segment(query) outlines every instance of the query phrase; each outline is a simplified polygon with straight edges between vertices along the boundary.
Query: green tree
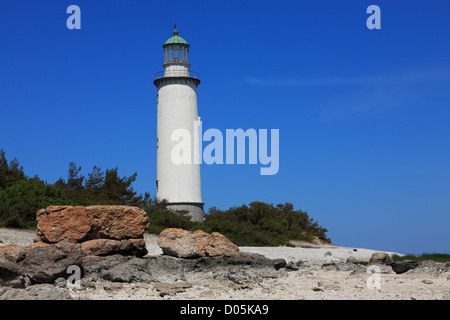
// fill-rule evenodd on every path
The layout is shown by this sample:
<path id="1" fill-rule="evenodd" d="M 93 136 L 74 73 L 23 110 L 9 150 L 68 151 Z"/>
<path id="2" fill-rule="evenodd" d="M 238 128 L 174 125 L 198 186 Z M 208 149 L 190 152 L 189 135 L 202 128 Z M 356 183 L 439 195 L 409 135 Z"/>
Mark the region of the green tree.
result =
<path id="1" fill-rule="evenodd" d="M 92 172 L 88 174 L 88 178 L 85 185 L 86 189 L 91 190 L 98 190 L 102 188 L 104 183 L 104 172 L 102 172 L 100 168 L 96 166 L 94 166 Z"/>
<path id="2" fill-rule="evenodd" d="M 73 204 L 64 194 L 61 190 L 36 179 L 32 178 L 26 180 L 22 180 L 9 187 L 0 190 L 0 223 L 5 226 L 21 228 L 35 226 L 36 222 L 36 213 L 39 209 L 54 205 L 68 205 Z"/>
<path id="3" fill-rule="evenodd" d="M 18 181 L 27 179 L 22 166 L 20 166 L 19 162 L 16 158 L 8 163 L 4 149 L 0 149 L 0 188 L 3 188 L 11 186 Z"/>
<path id="4" fill-rule="evenodd" d="M 82 168 L 81 167 L 77 167 L 75 163 L 70 161 L 69 166 L 68 175 L 67 186 L 69 190 L 79 190 L 83 189 L 83 183 L 85 178 L 84 176 L 80 174 Z"/>

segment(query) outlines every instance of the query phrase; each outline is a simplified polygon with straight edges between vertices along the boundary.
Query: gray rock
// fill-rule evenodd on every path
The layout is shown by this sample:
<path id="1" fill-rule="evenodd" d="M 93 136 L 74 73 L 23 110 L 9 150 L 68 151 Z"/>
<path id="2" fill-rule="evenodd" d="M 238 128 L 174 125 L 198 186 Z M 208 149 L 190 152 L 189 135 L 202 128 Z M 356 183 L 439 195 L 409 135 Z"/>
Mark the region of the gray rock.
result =
<path id="1" fill-rule="evenodd" d="M 143 282 L 147 283 L 153 281 L 152 274 L 148 267 L 148 262 L 146 259 L 131 257 L 127 257 L 119 255 L 115 255 L 111 256 L 89 256 L 84 258 L 82 263 L 85 274 L 91 279 L 98 280 L 104 280 L 114 282 L 124 282 L 128 283 L 135 282 Z"/>
<path id="2" fill-rule="evenodd" d="M 442 266 L 441 266 L 437 263 L 431 260 L 427 260 L 425 261 L 421 261 L 418 266 L 411 271 L 413 273 L 423 273 L 432 275 L 437 276 L 440 274 L 440 270 L 443 270 Z"/>
<path id="3" fill-rule="evenodd" d="M 16 289 L 14 288 L 0 291 L 0 300 L 72 300 L 71 296 L 64 290 L 56 287 L 50 284 L 36 284 L 38 285 L 33 285 L 25 289 Z"/>
<path id="4" fill-rule="evenodd" d="M 334 266 L 336 270 L 341 271 L 347 271 L 362 272 L 366 272 L 367 268 L 366 266 L 359 264 L 350 263 L 344 262 L 346 263 L 336 263 Z"/>
<path id="5" fill-rule="evenodd" d="M 181 293 L 192 287 L 192 285 L 187 283 L 157 283 L 159 284 L 154 284 L 154 288 L 158 291 L 160 296 L 173 295 L 178 294 L 176 293 Z"/>
<path id="6" fill-rule="evenodd" d="M 304 261 L 300 260 L 299 260 L 295 263 L 297 267 L 305 266 L 306 265 Z"/>
<path id="7" fill-rule="evenodd" d="M 39 246 L 28 248 L 22 252 L 19 259 L 13 261 L 8 259 L 6 255 L 0 255 L 0 285 L 22 286 L 21 283 L 26 287 L 26 279 L 21 277 L 26 277 L 33 283 L 51 283 L 59 277 L 67 276 L 66 271 L 70 265 L 81 265 L 81 252 L 79 244 L 65 242 L 44 246 Z"/>
<path id="8" fill-rule="evenodd" d="M 405 260 L 403 261 L 391 262 L 389 265 L 392 267 L 393 271 L 397 274 L 401 274 L 406 272 L 417 267 L 420 264 L 416 261 L 409 260 Z"/>
<path id="9" fill-rule="evenodd" d="M 286 266 L 286 261 L 284 259 L 278 258 L 280 259 L 274 259 L 273 261 L 273 265 L 276 270 L 280 270 L 278 269 L 283 268 Z"/>
<path id="10" fill-rule="evenodd" d="M 299 270 L 299 267 L 295 264 L 297 263 L 295 263 L 291 261 L 292 262 L 287 263 L 285 268 L 287 269 L 285 270 L 291 271 L 295 271 Z"/>
<path id="11" fill-rule="evenodd" d="M 61 242 L 56 244 L 31 248 L 27 253 L 26 257 L 20 262 L 20 266 L 23 272 L 30 278 L 33 283 L 53 283 L 57 278 L 67 276 L 67 268 L 71 265 L 81 266 L 81 252 L 80 245 L 75 243 Z"/>
<path id="12" fill-rule="evenodd" d="M 152 275 L 150 271 L 144 267 L 132 263 L 128 262 L 118 264 L 110 269 L 106 270 L 102 270 L 99 275 L 100 278 L 108 281 L 129 283 L 136 282 L 143 282 L 148 283 L 153 281 Z"/>

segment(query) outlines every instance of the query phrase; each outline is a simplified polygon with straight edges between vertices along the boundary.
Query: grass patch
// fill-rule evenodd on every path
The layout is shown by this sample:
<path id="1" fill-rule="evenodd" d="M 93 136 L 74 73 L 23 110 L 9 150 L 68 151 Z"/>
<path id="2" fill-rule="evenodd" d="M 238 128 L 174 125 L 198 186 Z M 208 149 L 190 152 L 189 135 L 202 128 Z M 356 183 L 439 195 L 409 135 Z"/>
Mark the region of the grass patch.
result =
<path id="1" fill-rule="evenodd" d="M 432 260 L 432 261 L 441 263 L 450 262 L 450 254 L 446 254 L 434 253 L 430 254 L 424 253 L 423 254 L 418 256 L 410 254 L 402 256 L 397 255 L 395 254 L 391 257 L 393 261 L 398 261 L 411 260 L 420 262 L 421 261 Z"/>
<path id="2" fill-rule="evenodd" d="M 334 266 L 337 264 L 334 262 L 329 263 L 322 264 L 321 268 L 322 266 L 322 268 L 330 266 Z"/>

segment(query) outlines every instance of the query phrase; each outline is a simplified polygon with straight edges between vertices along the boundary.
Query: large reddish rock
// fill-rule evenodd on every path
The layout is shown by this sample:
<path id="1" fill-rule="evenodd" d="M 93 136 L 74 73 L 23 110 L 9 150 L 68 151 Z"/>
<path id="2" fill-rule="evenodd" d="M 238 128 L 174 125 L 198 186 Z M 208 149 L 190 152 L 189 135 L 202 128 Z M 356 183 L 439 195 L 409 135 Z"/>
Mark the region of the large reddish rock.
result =
<path id="1" fill-rule="evenodd" d="M 57 243 L 63 241 L 76 243 L 84 240 L 87 236 L 91 228 L 86 209 L 84 207 L 62 206 L 50 206 L 50 207 L 37 211 L 36 218 L 38 223 L 37 228 L 37 235 L 35 242 Z"/>
<path id="2" fill-rule="evenodd" d="M 38 221 L 36 242 L 57 243 L 63 241 L 75 243 L 79 243 L 87 240 L 98 239 L 112 239 L 116 240 L 133 239 L 143 239 L 143 235 L 148 226 L 148 218 L 144 210 L 136 207 L 126 206 L 94 206 L 84 207 L 62 206 L 52 206 L 45 209 L 39 210 L 36 215 Z"/>
<path id="3" fill-rule="evenodd" d="M 192 232 L 177 228 L 170 228 L 163 230 L 159 236 L 158 243 L 164 253 L 168 255 L 183 258 L 194 258 L 219 256 L 239 251 L 238 247 L 227 238 L 221 234 L 216 232 L 209 234 L 199 230 Z"/>
<path id="4" fill-rule="evenodd" d="M 87 215 L 91 226 L 90 239 L 114 239 L 118 240 L 129 239 L 138 239 L 143 238 L 143 234 L 149 226 L 149 221 L 145 211 L 139 208 L 130 206 L 92 206 L 86 207 Z"/>

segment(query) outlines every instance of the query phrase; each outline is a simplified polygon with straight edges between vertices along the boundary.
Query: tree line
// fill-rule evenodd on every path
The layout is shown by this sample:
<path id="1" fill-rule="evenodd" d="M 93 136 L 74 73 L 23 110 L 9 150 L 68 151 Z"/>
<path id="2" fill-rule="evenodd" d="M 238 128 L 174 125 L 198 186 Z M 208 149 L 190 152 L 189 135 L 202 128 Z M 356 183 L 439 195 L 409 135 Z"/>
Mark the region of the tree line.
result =
<path id="1" fill-rule="evenodd" d="M 5 151 L 0 148 L 0 227 L 32 229 L 36 227 L 36 213 L 39 209 L 54 205 L 69 205 L 78 206 L 101 205 L 127 205 L 139 207 L 146 211 L 150 223 L 149 232 L 158 234 L 164 229 L 169 227 L 182 228 L 188 230 L 196 230 L 200 229 L 206 232 L 220 232 L 238 245 L 259 246 L 284 245 L 290 240 L 311 240 L 315 237 L 330 242 L 326 235 L 328 230 L 322 227 L 305 212 L 294 209 L 291 203 L 274 205 L 256 201 L 249 204 L 222 210 L 212 207 L 206 215 L 204 223 L 190 221 L 186 211 L 172 211 L 167 208 L 167 201 L 152 197 L 150 193 L 138 194 L 133 188 L 133 184 L 136 180 L 137 173 L 127 176 L 120 176 L 118 168 L 107 169 L 103 171 L 95 165 L 87 176 L 82 174 L 82 168 L 74 162 L 69 163 L 66 179 L 61 177 L 54 183 L 48 183 L 37 176 L 28 177 L 17 159 L 7 161 Z"/>

